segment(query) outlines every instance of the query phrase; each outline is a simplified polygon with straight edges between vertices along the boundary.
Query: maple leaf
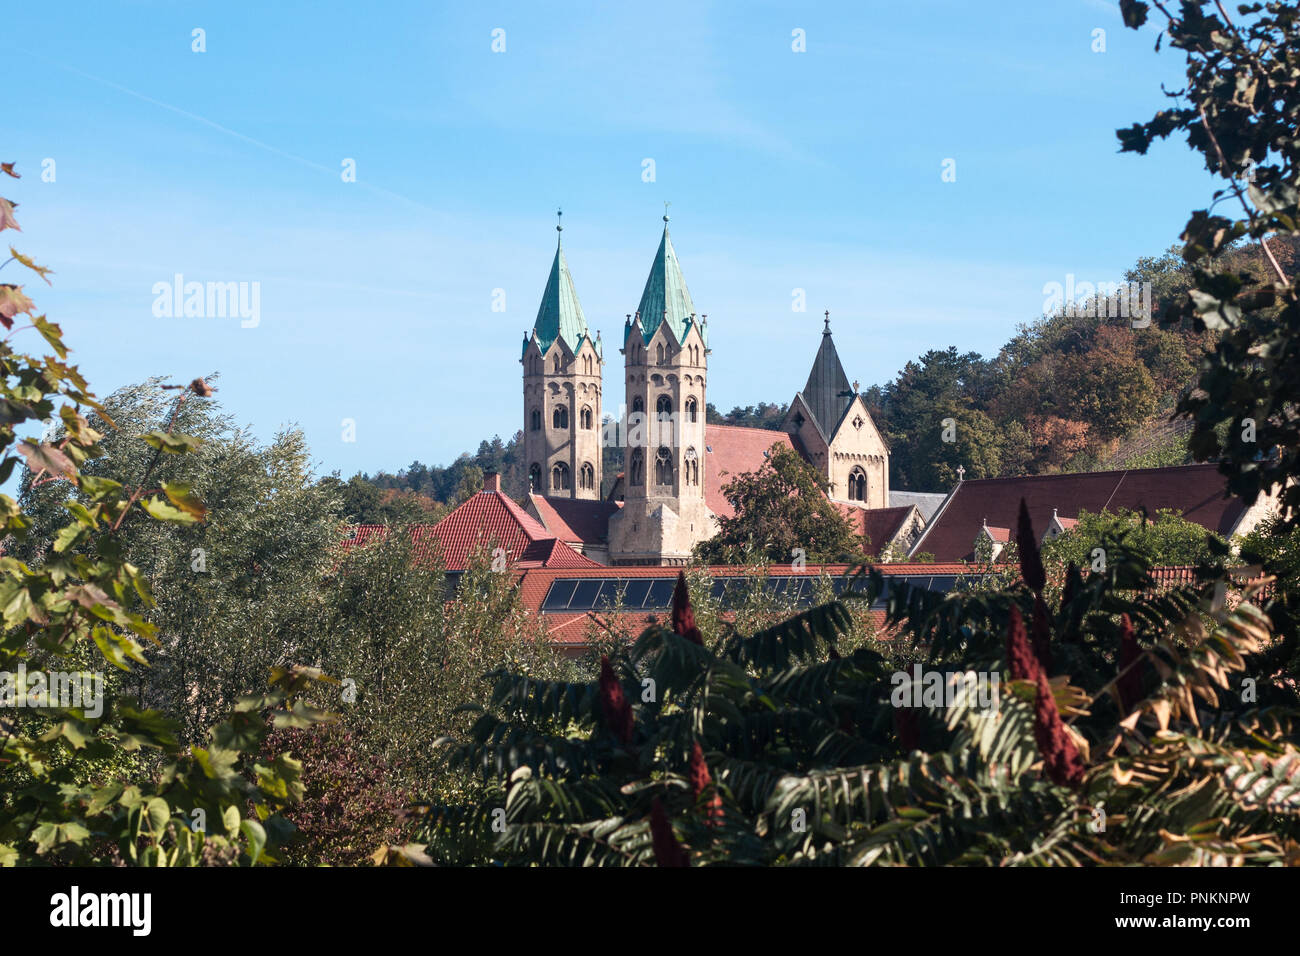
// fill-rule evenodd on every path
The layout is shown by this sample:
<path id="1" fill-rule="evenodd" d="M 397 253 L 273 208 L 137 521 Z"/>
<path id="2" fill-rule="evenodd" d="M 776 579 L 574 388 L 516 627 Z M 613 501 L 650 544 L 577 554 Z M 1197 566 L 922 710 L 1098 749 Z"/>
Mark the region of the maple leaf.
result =
<path id="1" fill-rule="evenodd" d="M 76 470 L 70 459 L 58 448 L 49 444 L 38 444 L 30 440 L 25 440 L 17 446 L 17 450 L 26 459 L 28 468 L 34 473 L 45 471 L 70 477 L 75 476 Z"/>
<path id="2" fill-rule="evenodd" d="M 53 271 L 48 267 L 37 266 L 30 258 L 20 253 L 11 246 L 10 251 L 13 258 L 23 265 L 38 273 L 41 277 L 48 285 L 52 285 L 47 277 L 47 273 L 51 273 Z"/>
<path id="3" fill-rule="evenodd" d="M 8 284 L 0 284 L 0 322 L 7 328 L 12 328 L 12 317 L 19 313 L 31 314 L 35 304 L 22 292 L 22 287 Z"/>
<path id="4" fill-rule="evenodd" d="M 14 205 L 7 199 L 0 197 L 0 230 L 7 228 L 11 228 L 22 231 L 13 214 Z"/>

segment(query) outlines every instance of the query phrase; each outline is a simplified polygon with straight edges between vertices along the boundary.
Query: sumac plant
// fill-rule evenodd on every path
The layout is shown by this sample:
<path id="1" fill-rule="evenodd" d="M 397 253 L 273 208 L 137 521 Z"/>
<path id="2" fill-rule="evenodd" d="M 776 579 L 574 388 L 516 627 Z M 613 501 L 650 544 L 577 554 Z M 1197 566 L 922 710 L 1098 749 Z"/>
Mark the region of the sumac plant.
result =
<path id="1" fill-rule="evenodd" d="M 602 662 L 601 677 L 586 684 L 543 681 L 497 671 L 490 703 L 466 739 L 448 742 L 457 763 L 483 776 L 487 796 L 471 806 L 422 806 L 421 851 L 435 862 L 519 865 L 1025 865 L 1285 863 L 1300 855 L 1300 757 L 1295 748 L 1296 691 L 1279 677 L 1279 641 L 1256 603 L 1254 582 L 1221 589 L 1213 577 L 1160 592 L 1144 557 L 1111 540 L 1107 572 L 1072 576 L 1061 599 L 1047 598 L 1033 530 L 1022 512 L 1022 584 L 1001 592 L 889 590 L 878 570 L 860 568 L 844 599 L 815 607 L 767 631 L 696 642 L 687 613 L 674 614 L 676 627 L 651 627 L 626 651 Z M 848 600 L 881 603 L 898 642 L 929 652 L 925 667 L 959 690 L 965 673 L 999 675 L 999 693 L 992 708 L 975 695 L 911 693 L 914 671 L 898 671 L 886 658 L 865 648 L 843 657 L 834 648 L 849 627 Z M 687 610 L 685 577 L 680 577 L 675 608 Z"/>

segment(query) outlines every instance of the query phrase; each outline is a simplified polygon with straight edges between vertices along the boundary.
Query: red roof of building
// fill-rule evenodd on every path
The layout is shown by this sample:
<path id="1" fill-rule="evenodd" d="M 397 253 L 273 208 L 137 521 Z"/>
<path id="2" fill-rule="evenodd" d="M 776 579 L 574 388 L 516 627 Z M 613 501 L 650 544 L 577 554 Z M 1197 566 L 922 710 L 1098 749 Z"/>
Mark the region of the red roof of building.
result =
<path id="1" fill-rule="evenodd" d="M 912 505 L 887 508 L 870 509 L 858 507 L 836 501 L 836 505 L 853 528 L 855 535 L 863 539 L 865 552 L 871 557 L 878 557 L 883 549 L 898 533 L 913 509 Z"/>
<path id="2" fill-rule="evenodd" d="M 654 578 L 675 580 L 681 568 L 625 566 L 599 567 L 574 570 L 543 568 L 527 570 L 520 575 L 520 601 L 530 613 L 539 614 L 544 622 L 549 640 L 578 652 L 585 647 L 588 625 L 594 620 L 609 625 L 616 621 L 628 627 L 633 636 L 656 621 L 666 621 L 666 611 L 626 611 L 617 615 L 607 611 L 583 612 L 542 612 L 541 607 L 551 586 L 557 579 L 590 578 Z M 707 569 L 713 579 L 765 573 L 770 576 L 805 575 L 815 578 L 824 571 L 835 578 L 845 573 L 849 565 L 808 565 L 799 569 L 789 565 L 772 565 L 760 572 L 748 566 L 712 566 Z M 971 573 L 971 568 L 961 564 L 884 564 L 876 566 L 885 576 L 956 576 Z M 878 626 L 884 621 L 884 611 L 872 610 L 870 619 Z"/>
<path id="3" fill-rule="evenodd" d="M 1137 512 L 1145 508 L 1150 515 L 1161 509 L 1172 509 L 1190 521 L 1225 536 L 1230 534 L 1246 509 L 1239 498 L 1225 498 L 1226 480 L 1213 463 L 1177 467 L 971 480 L 960 483 L 938 511 L 913 549 L 915 553 L 932 553 L 937 561 L 958 561 L 973 558 L 975 541 L 985 523 L 1003 528 L 1016 527 L 1020 498 L 1025 499 L 1035 532 L 1039 534 L 1048 527 L 1053 511 L 1075 517 L 1082 511 L 1094 513 L 1124 509 Z"/>
<path id="4" fill-rule="evenodd" d="M 604 567 L 582 555 L 549 531 L 500 490 L 484 490 L 473 495 L 435 525 L 417 525 L 410 528 L 417 558 L 430 558 L 440 547 L 446 571 L 463 571 L 468 567 L 470 556 L 476 548 L 501 547 L 505 549 L 509 566 L 515 569 L 551 568 L 577 570 Z M 345 548 L 358 547 L 383 538 L 388 532 L 387 526 L 361 525 L 353 527 L 342 543 Z"/>
<path id="5" fill-rule="evenodd" d="M 491 546 L 505 548 L 508 563 L 513 567 L 545 567 L 568 568 L 601 567 L 559 539 L 501 491 L 481 491 L 468 499 L 430 529 L 442 545 L 447 570 L 462 570 L 468 566 L 470 554 L 477 548 Z"/>
<path id="6" fill-rule="evenodd" d="M 784 431 L 746 427 L 708 424 L 705 429 L 705 500 L 708 507 L 717 517 L 732 517 L 736 513 L 723 493 L 723 487 L 739 475 L 761 469 L 766 459 L 766 454 L 775 443 L 794 449 L 790 435 Z"/>
<path id="7" fill-rule="evenodd" d="M 605 500 L 588 500 L 547 497 L 530 493 L 529 499 L 547 530 L 567 543 L 602 544 L 608 540 L 608 525 L 610 516 L 622 507 L 622 503 Z"/>

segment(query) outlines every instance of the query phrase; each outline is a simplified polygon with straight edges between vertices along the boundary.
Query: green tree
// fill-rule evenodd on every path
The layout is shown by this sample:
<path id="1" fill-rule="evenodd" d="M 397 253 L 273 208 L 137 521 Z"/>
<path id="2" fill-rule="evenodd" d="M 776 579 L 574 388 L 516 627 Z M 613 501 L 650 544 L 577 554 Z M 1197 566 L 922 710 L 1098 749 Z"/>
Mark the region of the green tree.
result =
<path id="1" fill-rule="evenodd" d="M 787 564 L 797 551 L 802 551 L 808 561 L 830 561 L 861 552 L 861 542 L 856 540 L 849 523 L 825 495 L 827 484 L 817 471 L 788 446 L 774 443 L 761 469 L 736 476 L 722 490 L 736 512 L 733 516 L 720 518 L 718 535 L 696 546 L 696 557 L 706 563 L 727 563 L 739 557 L 751 558 L 762 557 Z"/>
<path id="2" fill-rule="evenodd" d="M 1079 512 L 1076 526 L 1043 545 L 1043 557 L 1062 566 L 1070 564 L 1080 567 L 1092 566 L 1094 549 L 1106 547 L 1109 541 L 1122 538 L 1129 549 L 1142 553 L 1151 564 L 1159 566 L 1186 566 L 1200 564 L 1226 552 L 1226 544 L 1223 539 L 1170 509 L 1162 509 L 1149 517 L 1122 508 L 1114 513 L 1104 510 L 1099 513 Z"/>
<path id="3" fill-rule="evenodd" d="M 1212 207 L 1193 211 L 1183 232 L 1183 259 L 1192 269 L 1193 287 L 1162 302 L 1159 312 L 1162 327 L 1190 322 L 1197 331 L 1217 334 L 1217 342 L 1202 366 L 1198 387 L 1179 402 L 1178 412 L 1194 419 L 1189 445 L 1198 460 L 1218 459 L 1232 491 L 1252 504 L 1262 492 L 1280 491 L 1284 507 L 1280 530 L 1288 530 L 1300 515 L 1300 483 L 1290 480 L 1300 469 L 1300 415 L 1295 414 L 1296 395 L 1300 395 L 1300 292 L 1294 270 L 1281 255 L 1289 240 L 1293 250 L 1300 220 L 1300 138 L 1295 134 L 1300 92 L 1294 76 L 1298 23 L 1295 3 L 1244 4 L 1235 23 L 1221 6 L 1188 0 L 1176 16 L 1157 3 L 1170 44 L 1186 56 L 1186 87 L 1167 93 L 1175 101 L 1148 121 L 1117 131 L 1122 150 L 1145 154 L 1154 141 L 1180 133 L 1222 184 Z M 1257 244 L 1268 266 L 1267 279 L 1214 264 L 1216 259 L 1244 236 Z M 1120 0 L 1126 24 L 1136 29 L 1146 21 L 1152 5 L 1136 0 Z M 1240 208 L 1236 219 L 1224 214 Z"/>
<path id="4" fill-rule="evenodd" d="M 148 616 L 155 604 L 148 577 L 123 554 L 125 536 L 203 525 L 208 509 L 172 465 L 203 445 L 200 438 L 177 430 L 177 423 L 212 394 L 204 379 L 166 389 L 174 393 L 160 424 L 129 436 L 139 448 L 144 467 L 116 474 L 101 474 L 95 465 L 116 438 L 94 427 L 87 415 L 96 414 L 106 430 L 114 428 L 76 367 L 69 364 L 60 328 L 41 315 L 19 285 L 0 284 L 0 324 L 14 332 L 0 343 L 0 481 L 25 461 L 28 491 L 58 494 L 65 514 L 42 548 L 23 561 L 13 553 L 27 546 L 33 523 L 10 495 L 0 494 L 6 553 L 0 559 L 0 699 L 0 865 L 124 863 L 145 865 L 250 864 L 278 859 L 280 844 L 292 827 L 279 812 L 301 795 L 297 762 L 281 752 L 260 760 L 259 748 L 272 726 L 305 726 L 329 717 L 303 698 L 314 690 L 319 672 L 296 668 L 273 669 L 269 692 L 243 697 L 194 747 L 181 747 L 175 721 L 105 684 L 104 668 L 131 676 L 147 663 L 146 646 L 160 644 L 160 629 Z M 19 331 L 35 331 L 52 352 L 39 358 L 15 351 L 9 342 Z M 51 418 L 63 428 L 52 440 L 21 437 L 21 432 Z M 0 230 L 17 227 L 11 201 L 0 197 Z M 11 248 L 15 261 L 44 277 L 47 270 Z M 32 317 L 28 328 L 13 330 L 18 313 Z"/>

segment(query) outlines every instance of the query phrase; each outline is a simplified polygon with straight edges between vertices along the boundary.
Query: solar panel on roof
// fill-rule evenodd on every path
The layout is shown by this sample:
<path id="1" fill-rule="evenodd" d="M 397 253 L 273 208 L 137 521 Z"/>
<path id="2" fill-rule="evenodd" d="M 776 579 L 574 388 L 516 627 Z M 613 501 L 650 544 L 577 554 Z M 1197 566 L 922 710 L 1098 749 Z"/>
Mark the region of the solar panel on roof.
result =
<path id="1" fill-rule="evenodd" d="M 595 606 L 594 602 L 604 583 L 604 579 L 590 579 L 581 581 L 577 586 L 569 602 L 569 610 L 592 610 Z"/>
<path id="2" fill-rule="evenodd" d="M 560 579 L 553 582 L 542 604 L 542 610 L 563 610 L 567 607 L 576 585 L 578 582 L 573 579 Z"/>
<path id="3" fill-rule="evenodd" d="M 667 608 L 671 606 L 672 597 L 676 583 L 675 579 L 658 579 L 653 581 L 651 588 L 643 607 L 648 608 Z"/>
<path id="4" fill-rule="evenodd" d="M 624 593 L 624 605 L 629 608 L 640 608 L 644 606 L 645 599 L 653 582 L 651 579 L 631 579 L 626 582 L 626 589 Z"/>

